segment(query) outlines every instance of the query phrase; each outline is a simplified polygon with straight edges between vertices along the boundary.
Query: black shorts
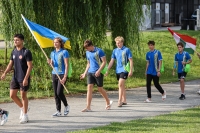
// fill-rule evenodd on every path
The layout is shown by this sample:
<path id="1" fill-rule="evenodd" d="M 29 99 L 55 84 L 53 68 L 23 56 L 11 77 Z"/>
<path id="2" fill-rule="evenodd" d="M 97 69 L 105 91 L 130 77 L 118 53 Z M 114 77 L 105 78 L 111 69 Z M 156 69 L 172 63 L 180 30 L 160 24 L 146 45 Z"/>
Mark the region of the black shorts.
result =
<path id="1" fill-rule="evenodd" d="M 23 91 L 27 91 L 29 89 L 30 83 L 30 77 L 28 80 L 28 85 L 27 86 L 23 86 L 23 83 L 21 82 L 19 82 L 14 78 L 13 77 L 10 83 L 10 89 L 19 89 Z"/>
<path id="2" fill-rule="evenodd" d="M 95 74 L 96 73 L 88 73 L 87 76 L 87 84 L 95 84 L 99 87 L 103 87 L 103 75 L 101 72 L 100 76 L 96 77 Z"/>
<path id="3" fill-rule="evenodd" d="M 123 73 L 117 73 L 116 76 L 118 81 L 120 78 L 125 79 L 129 78 L 128 77 L 128 73 L 127 73 L 121 72 Z"/>
<path id="4" fill-rule="evenodd" d="M 186 72 L 181 72 L 183 73 L 178 73 L 178 80 L 182 79 L 186 79 L 185 78 L 187 74 Z"/>

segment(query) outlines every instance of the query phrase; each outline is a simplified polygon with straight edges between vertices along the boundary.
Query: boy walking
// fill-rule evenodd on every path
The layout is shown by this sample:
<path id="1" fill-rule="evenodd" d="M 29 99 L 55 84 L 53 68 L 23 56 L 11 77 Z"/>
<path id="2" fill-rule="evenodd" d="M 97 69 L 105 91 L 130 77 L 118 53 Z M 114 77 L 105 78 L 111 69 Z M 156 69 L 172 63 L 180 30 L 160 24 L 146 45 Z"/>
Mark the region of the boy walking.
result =
<path id="1" fill-rule="evenodd" d="M 185 88 L 185 78 L 187 74 L 184 70 L 184 69 L 186 66 L 186 64 L 190 64 L 192 61 L 192 60 L 188 52 L 182 50 L 184 50 L 184 46 L 180 41 L 177 45 L 178 51 L 179 52 L 175 54 L 175 62 L 173 71 L 173 75 L 175 75 L 175 71 L 177 68 L 178 78 L 179 82 L 180 80 L 181 96 L 180 95 L 179 99 L 182 100 L 186 99 L 184 90 Z"/>
<path id="2" fill-rule="evenodd" d="M 150 50 L 151 51 L 147 52 L 146 57 L 147 64 L 146 65 L 146 73 L 145 71 L 146 79 L 147 95 L 147 99 L 143 102 L 147 102 L 147 103 L 151 102 L 151 82 L 153 79 L 154 84 L 157 89 L 162 95 L 162 100 L 165 100 L 166 98 L 166 91 L 163 90 L 159 83 L 159 78 L 161 74 L 160 73 L 162 62 L 162 57 L 161 52 L 155 49 L 155 43 L 154 41 L 150 41 L 146 44 L 148 44 Z"/>
<path id="3" fill-rule="evenodd" d="M 2 74 L 1 79 L 5 79 L 6 75 L 13 67 L 14 65 L 14 74 L 10 84 L 10 96 L 13 100 L 19 107 L 21 109 L 20 116 L 20 122 L 21 124 L 26 123 L 29 121 L 27 113 L 28 107 L 27 91 L 28 91 L 30 83 L 30 75 L 32 68 L 32 55 L 30 51 L 31 50 L 26 49 L 23 45 L 24 40 L 24 36 L 21 34 L 15 34 L 14 37 L 14 42 L 15 48 L 12 52 L 11 54 L 10 61 L 4 73 Z M 21 101 L 17 95 L 17 93 L 20 89 L 20 92 L 22 100 Z"/>
<path id="4" fill-rule="evenodd" d="M 106 108 L 104 109 L 108 110 L 110 109 L 113 102 L 114 101 L 110 101 L 105 90 L 103 88 L 103 75 L 101 72 L 105 66 L 106 64 L 106 60 L 105 53 L 99 48 L 94 46 L 91 40 L 86 40 L 84 43 L 84 47 L 87 51 L 86 52 L 87 63 L 85 71 L 82 75 L 81 73 L 80 79 L 84 79 L 86 76 L 87 73 L 87 104 L 86 108 L 81 111 L 84 112 L 89 112 L 93 111 L 91 110 L 92 92 L 94 84 L 95 84 L 98 86 L 98 90 L 104 98 L 106 101 Z"/>
<path id="5" fill-rule="evenodd" d="M 124 38 L 120 36 L 119 36 L 115 38 L 115 40 L 117 48 L 114 49 L 112 53 L 111 59 L 108 66 L 108 70 L 112 67 L 116 59 L 117 64 L 116 67 L 116 75 L 118 82 L 119 92 L 118 107 L 122 107 L 122 105 L 127 105 L 126 96 L 125 81 L 127 78 L 132 76 L 133 72 L 133 65 L 132 54 L 129 48 L 125 47 L 124 44 Z M 130 70 L 129 72 L 125 70 L 125 68 L 128 62 L 130 63 Z M 108 75 L 108 71 L 107 71 L 105 75 L 107 76 Z"/>

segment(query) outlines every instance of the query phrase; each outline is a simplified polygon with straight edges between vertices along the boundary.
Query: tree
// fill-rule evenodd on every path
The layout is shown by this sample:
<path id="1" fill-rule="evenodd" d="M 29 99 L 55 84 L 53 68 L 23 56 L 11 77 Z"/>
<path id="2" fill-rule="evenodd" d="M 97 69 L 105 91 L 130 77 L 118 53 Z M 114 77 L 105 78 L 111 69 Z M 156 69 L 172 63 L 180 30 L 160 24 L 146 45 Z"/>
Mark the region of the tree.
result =
<path id="1" fill-rule="evenodd" d="M 34 58 L 33 79 L 33 88 L 37 89 L 40 88 L 48 88 L 52 82 L 48 81 L 42 81 L 39 79 L 49 79 L 50 77 L 49 73 L 50 69 L 47 65 L 45 58 L 32 36 L 22 19 L 20 14 L 22 14 L 28 19 L 34 22 L 49 28 L 69 38 L 71 43 L 72 49 L 69 54 L 76 58 L 81 58 L 85 56 L 83 45 L 84 40 L 91 39 L 95 45 L 100 47 L 104 45 L 107 38 L 106 33 L 108 23 L 110 23 L 112 34 L 112 41 L 117 36 L 123 36 L 125 39 L 125 44 L 131 48 L 139 51 L 140 45 L 137 43 L 139 39 L 139 26 L 141 23 L 143 15 L 142 10 L 142 5 L 151 3 L 149 0 L 55 0 L 0 0 L 0 9 L 2 13 L 0 17 L 0 25 L 1 33 L 4 37 L 6 41 L 12 41 L 14 33 L 23 33 L 25 36 L 25 47 L 29 48 L 32 52 Z M 53 48 L 44 49 L 48 55 Z M 114 48 L 114 41 L 112 45 Z"/>

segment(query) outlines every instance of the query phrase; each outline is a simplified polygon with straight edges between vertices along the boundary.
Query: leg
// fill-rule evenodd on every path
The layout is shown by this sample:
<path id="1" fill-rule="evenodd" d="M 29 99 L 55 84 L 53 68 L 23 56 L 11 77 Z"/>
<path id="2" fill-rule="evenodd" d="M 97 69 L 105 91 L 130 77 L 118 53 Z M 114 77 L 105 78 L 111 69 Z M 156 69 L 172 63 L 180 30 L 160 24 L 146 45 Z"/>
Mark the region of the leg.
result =
<path id="1" fill-rule="evenodd" d="M 184 94 L 185 83 L 183 78 L 181 78 L 180 81 L 180 86 L 182 94 Z"/>
<path id="2" fill-rule="evenodd" d="M 53 85 L 54 92 L 54 96 L 56 104 L 56 108 L 58 112 L 59 111 L 60 113 L 61 109 L 61 101 L 58 95 L 57 94 L 58 78 L 58 77 L 55 76 L 57 75 L 52 75 Z"/>
<path id="3" fill-rule="evenodd" d="M 155 86 L 159 92 L 163 95 L 165 95 L 164 91 L 160 85 L 159 82 L 159 77 L 157 76 L 153 76 L 153 81 Z"/>
<path id="4" fill-rule="evenodd" d="M 98 91 L 99 91 L 106 101 L 106 105 L 110 105 L 110 101 L 106 92 L 103 88 L 104 87 L 98 87 Z"/>
<path id="5" fill-rule="evenodd" d="M 28 106 L 28 100 L 27 95 L 27 91 L 24 91 L 22 90 L 20 91 L 22 100 L 23 108 L 23 113 L 26 114 L 27 114 Z"/>
<path id="6" fill-rule="evenodd" d="M 93 84 L 88 84 L 87 89 L 87 104 L 86 108 L 87 110 L 91 110 L 91 106 L 92 96 L 93 85 L 94 86 Z"/>
<path id="7" fill-rule="evenodd" d="M 121 103 L 124 102 L 122 103 L 126 103 L 126 96 L 125 83 L 125 79 L 121 78 L 120 78 L 118 82 L 119 92 L 119 101 L 117 102 Z"/>
<path id="8" fill-rule="evenodd" d="M 57 90 L 57 95 L 59 98 L 63 103 L 65 107 L 69 105 L 68 104 L 65 96 L 63 92 L 64 87 L 63 86 L 60 82 L 61 81 L 58 81 Z M 61 78 L 62 80 L 62 77 Z"/>
<path id="9" fill-rule="evenodd" d="M 10 96 L 17 105 L 21 108 L 23 108 L 23 105 L 21 101 L 17 95 L 17 92 L 20 90 L 18 89 L 10 89 Z"/>
<path id="10" fill-rule="evenodd" d="M 150 101 L 151 99 L 151 87 L 152 75 L 147 74 L 146 80 L 147 84 L 146 82 L 147 92 L 147 96 Z"/>

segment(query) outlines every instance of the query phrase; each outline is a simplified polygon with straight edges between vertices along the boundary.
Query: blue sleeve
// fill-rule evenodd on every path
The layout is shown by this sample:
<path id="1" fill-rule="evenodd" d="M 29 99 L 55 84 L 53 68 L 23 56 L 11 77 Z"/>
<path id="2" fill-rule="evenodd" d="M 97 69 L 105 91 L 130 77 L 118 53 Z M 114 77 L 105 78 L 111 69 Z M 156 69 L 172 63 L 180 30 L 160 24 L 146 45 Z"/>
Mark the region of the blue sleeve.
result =
<path id="1" fill-rule="evenodd" d="M 159 50 L 158 53 L 158 60 L 162 60 L 163 59 L 162 56 L 161 52 Z"/>
<path id="2" fill-rule="evenodd" d="M 115 52 L 115 50 L 113 50 L 111 57 L 111 58 L 116 59 Z"/>
<path id="3" fill-rule="evenodd" d="M 104 51 L 100 49 L 99 52 L 99 58 L 106 56 L 105 55 Z"/>
<path id="4" fill-rule="evenodd" d="M 53 61 L 53 52 L 51 52 L 50 57 Z"/>
<path id="5" fill-rule="evenodd" d="M 69 58 L 69 54 L 67 50 L 63 50 L 63 57 L 65 58 Z"/>
<path id="6" fill-rule="evenodd" d="M 128 59 L 132 58 L 132 54 L 129 48 L 127 50 L 127 55 Z"/>
<path id="7" fill-rule="evenodd" d="M 177 54 L 175 54 L 174 61 L 178 61 L 177 56 Z"/>
<path id="8" fill-rule="evenodd" d="M 172 68 L 176 68 L 177 67 L 176 64 L 177 60 L 178 61 L 176 57 L 177 54 L 175 54 L 174 59 L 174 67 Z"/>
<path id="9" fill-rule="evenodd" d="M 86 59 L 89 60 L 88 56 L 88 52 L 86 50 Z"/>
<path id="10" fill-rule="evenodd" d="M 148 54 L 147 52 L 146 55 L 146 61 L 149 61 Z"/>
<path id="11" fill-rule="evenodd" d="M 191 57 L 187 51 L 186 56 L 187 61 L 188 60 L 191 60 Z"/>

